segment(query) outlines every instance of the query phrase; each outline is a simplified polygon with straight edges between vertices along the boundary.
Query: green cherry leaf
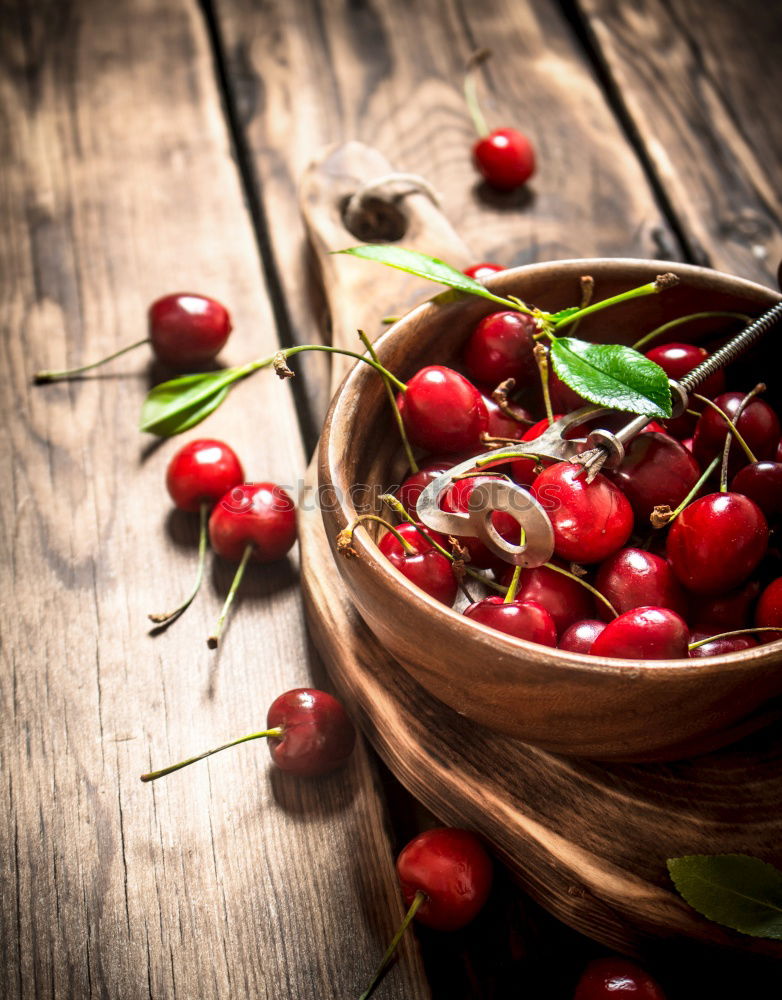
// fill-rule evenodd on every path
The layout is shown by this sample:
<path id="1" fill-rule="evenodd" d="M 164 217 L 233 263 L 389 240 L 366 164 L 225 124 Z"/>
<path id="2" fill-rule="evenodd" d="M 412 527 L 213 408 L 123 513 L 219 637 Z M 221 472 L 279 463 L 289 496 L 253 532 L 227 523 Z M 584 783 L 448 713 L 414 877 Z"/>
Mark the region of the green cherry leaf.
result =
<path id="1" fill-rule="evenodd" d="M 577 339 L 560 337 L 551 344 L 551 357 L 555 372 L 568 386 L 592 403 L 619 410 L 655 417 L 666 418 L 671 416 L 671 399 L 668 377 L 661 367 L 631 348 L 613 344 L 606 345 L 589 343 Z"/>
<path id="2" fill-rule="evenodd" d="M 757 858 L 740 854 L 694 855 L 668 859 L 667 866 L 675 887 L 688 904 L 710 920 L 750 936 L 782 940 L 782 872 L 773 866 Z"/>
<path id="3" fill-rule="evenodd" d="M 482 297 L 514 307 L 509 301 L 493 294 L 485 286 L 440 260 L 416 251 L 385 245 L 362 245 L 334 252 L 378 262 L 397 269 L 450 287 L 457 290 Z"/>
<path id="4" fill-rule="evenodd" d="M 184 376 L 162 383 L 151 390 L 143 404 L 140 423 L 140 430 L 164 437 L 176 435 L 198 424 L 217 408 L 225 399 L 232 384 L 248 372 L 244 369 L 229 369 L 219 372 Z"/>

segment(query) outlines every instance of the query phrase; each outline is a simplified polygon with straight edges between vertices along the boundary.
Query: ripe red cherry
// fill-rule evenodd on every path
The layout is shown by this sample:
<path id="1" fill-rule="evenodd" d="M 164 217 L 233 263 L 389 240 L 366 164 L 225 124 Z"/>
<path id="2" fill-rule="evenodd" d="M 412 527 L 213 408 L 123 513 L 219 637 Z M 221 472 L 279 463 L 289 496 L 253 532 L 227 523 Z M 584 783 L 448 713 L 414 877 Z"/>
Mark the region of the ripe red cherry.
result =
<path id="1" fill-rule="evenodd" d="M 197 512 L 204 501 L 211 506 L 224 496 L 229 490 L 243 482 L 244 474 L 241 464 L 236 454 L 227 444 L 215 439 L 197 439 L 181 447 L 169 462 L 166 474 L 166 486 L 173 501 L 180 510 Z"/>
<path id="2" fill-rule="evenodd" d="M 458 589 L 458 585 L 449 560 L 429 544 L 413 524 L 403 523 L 395 529 L 413 551 L 406 549 L 395 535 L 389 531 L 380 539 L 379 546 L 381 553 L 409 580 L 434 598 L 449 606 L 453 604 Z M 447 540 L 437 535 L 436 540 L 447 547 Z"/>
<path id="3" fill-rule="evenodd" d="M 630 504 L 618 488 L 600 473 L 588 484 L 581 467 L 571 463 L 562 462 L 545 469 L 534 481 L 531 491 L 546 510 L 552 523 L 555 539 L 555 553 L 563 559 L 580 563 L 600 562 L 625 545 L 633 528 L 633 513 Z"/>
<path id="4" fill-rule="evenodd" d="M 779 626 L 782 630 L 782 576 L 770 582 L 761 595 L 755 613 L 755 625 L 762 627 L 774 627 Z M 757 633 L 758 641 L 765 643 L 782 639 L 782 631 L 774 633 Z"/>
<path id="5" fill-rule="evenodd" d="M 148 308 L 149 336 L 154 352 L 163 363 L 171 367 L 183 369 L 198 368 L 213 360 L 223 347 L 232 329 L 230 316 L 226 308 L 213 298 L 189 292 L 180 292 L 161 297 Z"/>
<path id="6" fill-rule="evenodd" d="M 668 562 L 655 554 L 636 548 L 624 548 L 610 556 L 601 564 L 595 579 L 595 586 L 611 603 L 620 615 L 635 608 L 655 606 L 667 608 L 682 616 L 686 614 L 687 601 L 681 587 Z M 604 604 L 597 602 L 599 615 L 607 620 L 611 618 L 610 612 Z"/>
<path id="7" fill-rule="evenodd" d="M 550 370 L 549 377 L 549 392 L 553 409 L 563 414 L 569 413 L 579 408 L 585 404 L 586 400 L 577 393 L 558 377 L 555 371 Z"/>
<path id="8" fill-rule="evenodd" d="M 738 636 L 725 636 L 691 649 L 689 654 L 691 658 L 699 658 L 729 654 L 757 646 L 757 641 L 749 635 L 742 635 Z M 695 643 L 715 633 L 700 630 L 696 630 L 691 633 L 690 642 Z"/>
<path id="9" fill-rule="evenodd" d="M 688 495 L 700 476 L 699 466 L 692 456 L 682 445 L 666 434 L 645 432 L 637 436 L 628 446 L 625 457 L 618 469 L 605 473 L 622 491 L 632 506 L 639 531 L 648 531 L 650 524 L 649 518 L 656 506 L 669 505 L 674 511 Z"/>
<path id="10" fill-rule="evenodd" d="M 532 601 L 540 604 L 548 611 L 554 621 L 558 636 L 562 635 L 570 625 L 581 619 L 588 619 L 595 615 L 595 600 L 591 593 L 579 582 L 544 565 L 522 571 L 516 593 L 516 600 L 525 602 Z M 508 567 L 501 581 L 504 586 L 510 586 L 514 567 Z"/>
<path id="11" fill-rule="evenodd" d="M 441 474 L 451 468 L 457 462 L 451 457 L 436 457 L 420 464 L 418 472 L 409 474 L 401 485 L 396 495 L 409 515 L 417 517 L 416 505 L 421 494 L 428 485 Z"/>
<path id="12" fill-rule="evenodd" d="M 733 479 L 730 486 L 731 491 L 745 495 L 754 501 L 762 511 L 768 521 L 776 521 L 782 514 L 782 462 L 762 461 L 744 466 Z"/>
<path id="13" fill-rule="evenodd" d="M 514 637 L 547 646 L 557 646 L 557 633 L 554 619 L 542 604 L 532 600 L 504 602 L 503 597 L 491 596 L 468 606 L 464 611 L 464 615 L 472 620 Z"/>
<path id="14" fill-rule="evenodd" d="M 761 399 L 753 399 L 745 408 L 736 422 L 735 415 L 745 396 L 742 392 L 727 392 L 717 397 L 714 402 L 734 423 L 750 449 L 759 460 L 772 460 L 780 437 L 780 422 L 774 410 Z M 719 414 L 709 406 L 698 420 L 693 440 L 693 455 L 703 468 L 715 457 L 721 454 L 728 431 L 728 426 Z M 733 439 L 729 453 L 729 472 L 732 476 L 749 461 L 746 455 L 737 442 Z"/>
<path id="15" fill-rule="evenodd" d="M 407 391 L 398 395 L 397 401 L 410 442 L 430 452 L 452 453 L 477 449 L 481 446 L 481 434 L 487 429 L 488 417 L 480 392 L 462 375 L 444 366 L 435 365 L 422 368 L 407 382 Z"/>
<path id="16" fill-rule="evenodd" d="M 455 512 L 465 512 L 475 508 L 478 495 L 472 496 L 483 484 L 497 479 L 497 476 L 485 475 L 477 475 L 454 482 L 442 499 L 441 506 L 443 510 Z M 481 569 L 493 568 L 499 564 L 504 565 L 479 538 L 465 535 L 460 541 L 469 552 L 471 565 Z M 518 523 L 512 516 L 504 512 L 494 512 L 491 517 L 492 525 L 504 539 L 513 543 L 518 543 L 520 536 L 520 529 Z"/>
<path id="17" fill-rule="evenodd" d="M 479 281 L 490 276 L 495 273 L 502 271 L 504 268 L 494 263 L 488 262 L 483 262 L 464 268 L 463 273 L 467 276 Z"/>
<path id="18" fill-rule="evenodd" d="M 735 588 L 750 575 L 765 554 L 768 542 L 768 528 L 763 514 L 754 502 L 741 494 L 727 492 L 710 494 L 693 502 L 673 521 L 667 538 L 666 553 L 676 576 L 685 587 L 699 594 L 721 594 Z"/>
<path id="19" fill-rule="evenodd" d="M 704 348 L 693 344 L 674 342 L 657 346 L 646 353 L 646 357 L 660 365 L 671 379 L 680 380 L 710 355 Z M 690 436 L 694 430 L 697 418 L 688 413 L 666 421 L 668 433 L 677 438 L 685 438 Z M 725 390 L 725 377 L 724 370 L 720 369 L 697 388 L 700 394 L 712 398 Z"/>
<path id="20" fill-rule="evenodd" d="M 628 959 L 617 957 L 608 957 L 591 961 L 580 978 L 572 1000 L 632 1000 L 666 1000 L 665 995 L 660 987 L 647 972 Z"/>
<path id="21" fill-rule="evenodd" d="M 760 593 L 761 586 L 758 580 L 750 580 L 735 590 L 721 595 L 691 595 L 689 619 L 693 626 L 709 634 L 741 629 L 749 625 L 752 609 Z"/>
<path id="22" fill-rule="evenodd" d="M 495 401 L 482 393 L 483 400 L 487 411 L 488 417 L 487 431 L 490 436 L 498 438 L 506 438 L 521 440 L 531 424 L 516 420 L 503 412 Z M 527 411 L 514 403 L 514 410 L 520 413 L 521 417 L 529 417 Z"/>
<path id="23" fill-rule="evenodd" d="M 280 769 L 301 776 L 314 776 L 324 774 L 341 766 L 351 755 L 355 741 L 355 729 L 342 705 L 328 693 L 316 689 L 301 688 L 291 690 L 277 697 L 268 710 L 266 730 L 243 737 L 169 767 L 142 775 L 142 782 L 154 780 L 229 747 L 260 738 L 267 738 L 272 760 Z"/>
<path id="24" fill-rule="evenodd" d="M 466 344 L 464 354 L 465 365 L 471 378 L 486 385 L 495 386 L 509 378 L 514 378 L 519 386 L 536 376 L 537 368 L 534 355 L 534 343 L 533 336 L 538 330 L 532 317 L 516 311 L 500 311 L 484 317 L 478 324 Z"/>
<path id="25" fill-rule="evenodd" d="M 686 658 L 688 654 L 689 630 L 683 619 L 670 609 L 657 607 L 642 607 L 626 612 L 608 623 L 591 647 L 590 653 L 595 656 L 653 659 Z"/>
<path id="26" fill-rule="evenodd" d="M 575 623 L 566 629 L 559 640 L 559 649 L 582 654 L 588 654 L 596 639 L 606 627 L 606 623 L 598 620 L 590 619 Z"/>
<path id="27" fill-rule="evenodd" d="M 473 159 L 476 168 L 490 186 L 499 191 L 511 191 L 524 185 L 535 172 L 535 157 L 533 148 L 528 138 L 513 128 L 499 128 L 478 139 L 473 147 Z"/>

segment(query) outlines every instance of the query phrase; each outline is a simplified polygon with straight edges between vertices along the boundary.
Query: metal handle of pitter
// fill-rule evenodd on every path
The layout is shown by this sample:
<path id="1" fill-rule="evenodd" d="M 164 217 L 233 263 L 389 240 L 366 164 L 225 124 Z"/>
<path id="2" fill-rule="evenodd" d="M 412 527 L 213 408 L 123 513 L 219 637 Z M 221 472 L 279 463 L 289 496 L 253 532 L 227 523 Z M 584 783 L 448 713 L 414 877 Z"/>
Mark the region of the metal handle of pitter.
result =
<path id="1" fill-rule="evenodd" d="M 448 535 L 477 537 L 498 557 L 512 564 L 530 568 L 541 565 L 552 557 L 554 546 L 553 528 L 545 509 L 524 487 L 501 479 L 487 481 L 478 485 L 470 494 L 468 512 L 442 511 L 440 501 L 456 479 L 469 472 L 479 473 L 527 454 L 532 450 L 540 457 L 563 461 L 576 461 L 584 466 L 588 482 L 604 467 L 613 468 L 622 462 L 626 446 L 649 422 L 649 416 L 635 416 L 614 434 L 599 427 L 582 439 L 566 439 L 565 434 L 580 423 L 614 411 L 588 405 L 557 420 L 539 437 L 532 442 L 502 448 L 467 460 L 441 474 L 422 491 L 416 506 L 418 518 L 427 528 Z M 778 302 L 679 381 L 669 380 L 673 397 L 672 416 L 678 416 L 686 409 L 690 392 L 718 370 L 742 354 L 782 318 L 782 302 Z M 490 522 L 494 511 L 507 513 L 515 519 L 524 533 L 522 542 L 517 546 L 503 539 Z"/>

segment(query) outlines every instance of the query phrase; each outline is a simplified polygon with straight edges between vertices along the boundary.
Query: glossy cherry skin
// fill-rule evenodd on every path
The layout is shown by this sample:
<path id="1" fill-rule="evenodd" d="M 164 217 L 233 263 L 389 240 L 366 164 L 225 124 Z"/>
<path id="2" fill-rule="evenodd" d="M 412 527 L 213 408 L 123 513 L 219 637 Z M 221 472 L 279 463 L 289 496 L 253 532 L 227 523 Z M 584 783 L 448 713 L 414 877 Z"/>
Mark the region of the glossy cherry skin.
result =
<path id="1" fill-rule="evenodd" d="M 240 485 L 227 492 L 214 509 L 209 519 L 209 535 L 211 546 L 217 554 L 228 560 L 240 561 L 247 545 L 253 545 L 252 558 L 259 562 L 266 563 L 280 559 L 290 550 L 296 539 L 296 517 L 295 506 L 289 495 L 280 487 L 271 482 Z"/>
<path id="2" fill-rule="evenodd" d="M 659 556 L 641 549 L 633 548 L 624 548 L 610 556 L 600 565 L 595 580 L 595 586 L 611 603 L 619 614 L 640 607 L 663 607 L 674 611 L 682 617 L 686 615 L 687 603 L 684 593 L 668 562 Z M 608 621 L 613 616 L 603 602 L 596 602 L 599 615 Z"/>
<path id="3" fill-rule="evenodd" d="M 490 276 L 495 273 L 502 271 L 504 268 L 497 264 L 489 262 L 481 262 L 466 268 L 462 271 L 465 275 L 479 281 Z"/>
<path id="4" fill-rule="evenodd" d="M 678 381 L 708 357 L 708 352 L 703 348 L 694 344 L 675 342 L 655 346 L 646 353 L 646 357 L 661 366 L 669 377 Z M 691 435 L 698 419 L 690 414 L 683 415 L 666 421 L 668 433 L 677 438 L 685 438 Z M 725 377 L 724 370 L 720 369 L 697 388 L 697 393 L 711 398 L 725 391 Z M 693 408 L 701 410 L 703 404 L 699 404 Z"/>
<path id="5" fill-rule="evenodd" d="M 708 634 L 741 629 L 747 627 L 750 623 L 752 610 L 761 591 L 760 581 L 754 579 L 748 581 L 736 589 L 720 595 L 692 595 L 689 602 L 690 607 L 688 619 L 692 625 Z"/>
<path id="6" fill-rule="evenodd" d="M 686 588 L 698 594 L 721 594 L 731 590 L 743 582 L 757 566 L 765 553 L 768 545 L 768 527 L 763 514 L 754 502 L 741 494 L 728 492 L 710 494 L 693 502 L 672 522 L 667 539 L 666 554 L 676 576 Z"/>
<path id="7" fill-rule="evenodd" d="M 761 461 L 744 466 L 734 477 L 730 485 L 731 491 L 747 496 L 757 504 L 768 521 L 775 522 L 782 516 L 782 462 Z"/>
<path id="8" fill-rule="evenodd" d="M 535 157 L 533 148 L 526 136 L 514 129 L 508 128 L 500 128 L 479 139 L 473 146 L 473 160 L 476 168 L 490 186 L 500 191 L 511 191 L 525 184 L 535 172 Z"/>
<path id="9" fill-rule="evenodd" d="M 269 708 L 267 716 L 267 728 L 280 728 L 283 732 L 280 738 L 271 737 L 267 739 L 270 753 L 276 766 L 285 771 L 302 776 L 313 776 L 326 773 L 340 767 L 352 753 L 355 741 L 355 729 L 343 706 L 328 693 L 316 689 L 300 688 L 288 691 L 276 698 Z"/>
<path id="10" fill-rule="evenodd" d="M 631 961 L 617 956 L 593 960 L 589 963 L 580 979 L 573 996 L 573 1000 L 666 1000 L 666 996 L 660 987 L 648 973 Z"/>
<path id="11" fill-rule="evenodd" d="M 782 576 L 768 584 L 761 594 L 755 612 L 755 625 L 763 627 L 775 627 L 779 625 L 782 630 Z M 774 633 L 757 633 L 758 642 L 765 643 L 782 639 L 782 631 Z"/>
<path id="12" fill-rule="evenodd" d="M 411 905 L 418 891 L 424 892 L 426 898 L 417 911 L 416 918 L 420 923 L 438 930 L 451 931 L 462 928 L 475 918 L 487 900 L 493 879 L 492 863 L 480 841 L 473 833 L 462 829 L 441 827 L 426 831 L 409 842 L 397 858 L 396 868 L 406 906 Z"/>
<path id="13" fill-rule="evenodd" d="M 782 438 L 778 444 L 775 452 L 774 459 L 777 462 L 782 462 Z"/>
<path id="14" fill-rule="evenodd" d="M 606 623 L 593 619 L 587 619 L 575 623 L 568 627 L 561 636 L 559 642 L 559 649 L 582 654 L 589 654 L 593 643 L 606 627 Z"/>
<path id="15" fill-rule="evenodd" d="M 488 417 L 487 433 L 493 437 L 520 440 L 529 428 L 530 423 L 525 423 L 514 419 L 503 412 L 495 401 L 482 393 L 483 400 L 487 411 Z M 520 412 L 520 416 L 529 417 L 527 411 L 514 403 L 514 409 Z"/>
<path id="16" fill-rule="evenodd" d="M 669 608 L 643 607 L 628 611 L 608 623 L 591 647 L 590 653 L 595 656 L 629 658 L 646 660 L 684 658 L 688 657 L 689 630 L 684 620 Z"/>
<path id="17" fill-rule="evenodd" d="M 774 410 L 762 399 L 753 399 L 746 407 L 736 423 L 734 417 L 745 396 L 742 392 L 726 392 L 715 398 L 714 402 L 736 425 L 747 444 L 758 460 L 773 460 L 780 434 L 780 422 Z M 727 423 L 709 406 L 698 420 L 693 440 L 693 455 L 703 468 L 716 456 L 721 455 L 728 430 Z M 750 460 L 737 442 L 733 439 L 729 454 L 729 475 L 733 475 Z"/>
<path id="18" fill-rule="evenodd" d="M 407 383 L 407 391 L 397 396 L 397 402 L 410 442 L 430 452 L 449 454 L 481 447 L 481 435 L 488 427 L 488 416 L 480 392 L 464 376 L 444 366 L 434 365 L 419 370 Z"/>
<path id="19" fill-rule="evenodd" d="M 164 296 L 152 303 L 148 311 L 149 337 L 154 351 L 159 360 L 170 367 L 184 369 L 196 369 L 213 360 L 223 347 L 232 329 L 230 316 L 226 308 L 214 299 L 194 293 L 181 292 Z"/>
<path id="20" fill-rule="evenodd" d="M 451 468 L 456 464 L 454 459 L 450 457 L 435 457 L 419 464 L 419 471 L 415 473 L 410 473 L 405 479 L 397 491 L 396 496 L 409 514 L 413 517 L 417 517 L 416 505 L 421 494 L 428 485 L 441 474 Z"/>
<path id="21" fill-rule="evenodd" d="M 558 635 L 562 635 L 570 625 L 579 620 L 592 618 L 595 613 L 595 600 L 590 591 L 575 580 L 544 565 L 534 568 L 522 570 L 516 594 L 516 601 L 533 601 L 543 606 L 553 618 Z M 501 582 L 505 586 L 509 586 L 514 570 L 510 565 L 503 575 Z"/>
<path id="22" fill-rule="evenodd" d="M 412 523 L 398 525 L 397 530 L 415 550 L 414 554 L 408 553 L 390 531 L 381 538 L 378 546 L 383 555 L 409 580 L 437 600 L 449 606 L 453 604 L 458 589 L 458 585 L 449 560 L 429 544 Z M 440 536 L 435 536 L 437 541 L 447 547 L 447 541 Z"/>
<path id="23" fill-rule="evenodd" d="M 473 494 L 482 484 L 496 480 L 498 476 L 484 475 L 478 475 L 455 481 L 440 501 L 443 510 L 455 512 L 466 512 L 476 507 L 478 496 Z M 493 568 L 499 564 L 506 565 L 498 557 L 493 554 L 481 540 L 473 536 L 460 537 L 460 542 L 469 552 L 471 565 L 482 569 Z M 515 544 L 520 540 L 520 528 L 515 519 L 505 512 L 493 512 L 491 520 L 493 526 L 503 538 Z"/>
<path id="24" fill-rule="evenodd" d="M 586 400 L 564 383 L 554 371 L 550 369 L 549 376 L 549 392 L 553 410 L 566 414 L 585 405 Z"/>
<path id="25" fill-rule="evenodd" d="M 166 486 L 173 501 L 179 509 L 191 512 L 198 511 L 202 502 L 214 504 L 235 486 L 239 486 L 244 481 L 244 473 L 237 455 L 227 444 L 215 439 L 198 439 L 188 443 L 178 450 L 168 464 L 166 475 Z"/>
<path id="26" fill-rule="evenodd" d="M 531 491 L 546 510 L 552 523 L 555 540 L 555 553 L 565 560 L 588 564 L 601 561 L 624 546 L 630 536 L 633 525 L 633 511 L 628 501 L 619 489 L 600 473 L 588 485 L 582 467 L 562 461 L 546 469 L 534 481 Z"/>
<path id="27" fill-rule="evenodd" d="M 464 359 L 468 374 L 476 381 L 493 387 L 509 378 L 514 378 L 519 386 L 536 377 L 537 367 L 533 353 L 534 345 L 533 336 L 538 330 L 532 317 L 517 311 L 500 311 L 484 317 L 477 325 L 465 346 Z"/>
<path id="28" fill-rule="evenodd" d="M 503 597 L 491 596 L 468 606 L 464 611 L 464 615 L 472 620 L 514 637 L 552 647 L 557 645 L 557 633 L 554 619 L 542 604 L 532 600 L 504 602 Z"/>
<path id="29" fill-rule="evenodd" d="M 620 488 L 632 506 L 639 532 L 647 532 L 650 527 L 650 516 L 656 506 L 669 505 L 674 511 L 687 496 L 699 478 L 701 473 L 697 463 L 687 449 L 667 434 L 643 432 L 628 445 L 625 457 L 618 469 L 606 473 L 607 477 Z"/>
<path id="30" fill-rule="evenodd" d="M 545 459 L 539 463 L 533 458 L 521 458 L 511 463 L 511 475 L 516 483 L 525 487 L 530 487 L 539 473 L 535 471 L 539 464 L 545 464 Z M 521 438 L 521 442 L 533 442 L 545 432 L 550 426 L 548 419 L 544 418 L 525 430 Z M 555 421 L 561 417 L 561 413 L 554 413 L 553 417 Z M 530 445 L 530 455 L 535 455 L 534 446 Z"/>
<path id="31" fill-rule="evenodd" d="M 749 635 L 743 635 L 720 638 L 692 649 L 689 654 L 691 658 L 701 658 L 739 652 L 757 646 L 757 641 Z M 697 630 L 692 632 L 690 642 L 697 642 L 713 634 L 719 634 L 706 631 Z"/>

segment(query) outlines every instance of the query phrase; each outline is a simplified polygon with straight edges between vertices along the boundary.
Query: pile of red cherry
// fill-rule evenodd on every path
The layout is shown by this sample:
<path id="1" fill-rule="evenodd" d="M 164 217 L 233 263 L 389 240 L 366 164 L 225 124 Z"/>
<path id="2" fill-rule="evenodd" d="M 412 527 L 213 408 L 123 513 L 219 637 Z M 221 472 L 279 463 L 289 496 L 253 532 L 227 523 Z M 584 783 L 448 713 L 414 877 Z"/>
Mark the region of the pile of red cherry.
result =
<path id="1" fill-rule="evenodd" d="M 782 520 L 782 446 L 779 416 L 765 399 L 726 389 L 725 373 L 719 370 L 699 391 L 715 404 L 692 400 L 698 412 L 649 426 L 629 444 L 622 465 L 587 482 L 580 465 L 521 457 L 501 471 L 534 495 L 548 511 L 555 538 L 554 562 L 524 571 L 512 582 L 512 570 L 475 537 L 456 539 L 469 567 L 483 571 L 493 587 L 512 585 L 511 595 L 473 599 L 463 612 L 469 618 L 519 638 L 594 656 L 657 659 L 712 656 L 782 639 L 782 596 L 782 579 L 776 533 Z M 540 374 L 534 353 L 536 326 L 531 316 L 505 310 L 485 317 L 470 335 L 463 352 L 461 371 L 438 365 L 421 368 L 397 400 L 409 442 L 424 452 L 418 470 L 409 474 L 395 494 L 410 519 L 379 539 L 380 550 L 408 579 L 445 604 L 454 604 L 458 587 L 449 541 L 413 523 L 416 501 L 424 487 L 445 470 L 502 442 L 533 442 L 550 425 L 516 403 L 499 408 L 491 389 L 510 378 L 521 388 L 520 403 L 540 404 Z M 708 356 L 704 348 L 686 343 L 665 343 L 647 352 L 672 378 L 680 378 Z M 454 482 L 440 502 L 444 510 L 468 511 L 472 492 L 499 473 L 479 470 Z M 549 384 L 552 407 L 558 417 L 585 403 L 553 374 Z M 510 542 L 519 542 L 519 525 L 509 514 L 494 512 L 493 527 Z M 742 630 L 740 634 L 693 646 L 708 636 Z M 725 453 L 727 488 L 720 489 L 721 459 Z M 654 528 L 649 518 L 656 513 L 667 524 Z"/>

